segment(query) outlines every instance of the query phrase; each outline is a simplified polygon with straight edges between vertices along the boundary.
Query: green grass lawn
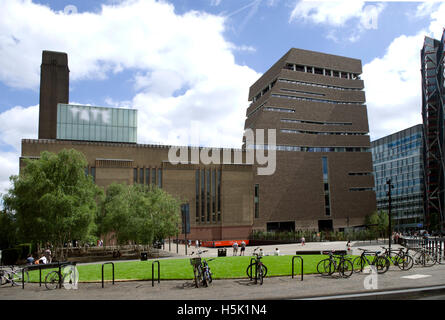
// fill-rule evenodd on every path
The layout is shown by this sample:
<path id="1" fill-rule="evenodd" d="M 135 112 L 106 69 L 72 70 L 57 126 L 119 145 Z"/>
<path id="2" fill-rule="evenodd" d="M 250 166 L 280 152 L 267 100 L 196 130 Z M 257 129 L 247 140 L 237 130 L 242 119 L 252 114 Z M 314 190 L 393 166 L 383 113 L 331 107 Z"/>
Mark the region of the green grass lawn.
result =
<path id="1" fill-rule="evenodd" d="M 241 278 L 247 278 L 246 269 L 250 262 L 252 256 L 231 256 L 229 257 L 218 257 L 209 262 L 214 279 Z M 132 261 L 128 262 L 118 262 L 114 263 L 115 269 L 115 280 L 151 280 L 152 272 L 152 261 Z M 160 263 L 160 272 L 162 280 L 186 279 L 193 279 L 193 268 L 188 257 L 183 259 L 159 259 Z M 292 273 L 292 255 L 286 255 L 282 256 L 267 256 L 262 259 L 263 263 L 267 266 L 268 270 L 267 276 L 290 276 Z M 79 281 L 101 281 L 101 277 L 102 263 L 87 265 L 78 265 Z M 317 273 L 316 267 L 319 261 L 328 257 L 324 255 L 303 255 L 304 263 L 304 274 L 310 274 Z M 104 277 L 107 281 L 112 279 L 112 265 L 105 265 Z M 39 282 L 39 271 L 33 271 L 29 273 L 31 282 Z M 301 272 L 301 264 L 299 259 L 295 259 L 295 273 L 299 275 Z M 46 274 L 51 271 L 57 269 L 49 269 L 47 270 L 42 270 L 42 281 L 44 281 Z M 155 263 L 155 279 L 157 279 L 157 266 Z"/>

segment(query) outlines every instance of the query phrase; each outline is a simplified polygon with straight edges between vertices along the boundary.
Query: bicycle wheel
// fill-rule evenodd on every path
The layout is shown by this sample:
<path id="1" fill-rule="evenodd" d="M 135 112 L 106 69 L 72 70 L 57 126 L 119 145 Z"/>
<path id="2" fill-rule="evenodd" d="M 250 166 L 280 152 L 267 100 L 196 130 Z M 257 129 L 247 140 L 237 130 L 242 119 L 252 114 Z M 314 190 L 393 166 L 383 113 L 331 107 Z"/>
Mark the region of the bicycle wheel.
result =
<path id="1" fill-rule="evenodd" d="M 366 264 L 365 261 L 365 259 L 360 256 L 354 259 L 352 263 L 353 265 L 353 272 L 357 273 L 362 272 Z"/>
<path id="2" fill-rule="evenodd" d="M 209 268 L 208 271 L 206 273 L 206 279 L 208 284 L 212 283 L 212 274 Z"/>
<path id="3" fill-rule="evenodd" d="M 11 275 L 12 284 L 17 286 L 22 285 L 22 273 L 20 270 L 16 270 L 12 272 Z M 25 271 L 23 275 L 24 275 L 23 282 L 26 283 L 29 281 L 29 275 L 28 271 Z"/>
<path id="4" fill-rule="evenodd" d="M 347 278 L 351 276 L 353 272 L 353 264 L 348 260 L 342 260 L 339 264 L 338 269 L 340 274 L 343 278 Z"/>
<path id="5" fill-rule="evenodd" d="M 377 272 L 377 273 L 382 274 L 386 272 L 389 269 L 390 263 L 389 259 L 384 256 L 378 256 L 374 261 L 374 265 L 376 266 Z"/>
<path id="6" fill-rule="evenodd" d="M 255 267 L 255 263 L 253 263 L 249 265 L 246 270 L 246 273 L 250 280 L 251 279 L 253 278 L 252 268 L 253 270 Z M 265 265 L 261 265 L 263 269 L 263 276 L 264 278 L 267 274 L 267 267 Z"/>
<path id="7" fill-rule="evenodd" d="M 60 278 L 59 272 L 57 271 L 53 271 L 49 273 L 48 273 L 45 278 L 45 287 L 50 290 L 56 289 L 59 284 Z"/>
<path id="8" fill-rule="evenodd" d="M 413 266 L 414 262 L 412 257 L 408 255 L 400 255 L 395 257 L 395 263 L 401 270 L 405 271 L 410 270 Z"/>
<path id="9" fill-rule="evenodd" d="M 322 260 L 317 264 L 317 272 L 323 276 L 329 274 L 329 268 L 330 260 L 331 259 L 327 258 Z"/>
<path id="10" fill-rule="evenodd" d="M 199 288 L 200 284 L 200 278 L 201 278 L 200 274 L 199 269 L 198 267 L 194 267 L 193 271 L 194 273 L 194 277 L 195 287 L 198 288 Z"/>
<path id="11" fill-rule="evenodd" d="M 426 267 L 430 267 L 436 264 L 436 260 L 433 256 L 426 252 L 424 253 L 425 255 L 425 265 Z"/>
<path id="12" fill-rule="evenodd" d="M 258 272 L 257 277 L 260 283 L 261 286 L 263 283 L 263 279 L 264 275 L 263 271 L 264 269 L 262 264 L 258 270 Z"/>

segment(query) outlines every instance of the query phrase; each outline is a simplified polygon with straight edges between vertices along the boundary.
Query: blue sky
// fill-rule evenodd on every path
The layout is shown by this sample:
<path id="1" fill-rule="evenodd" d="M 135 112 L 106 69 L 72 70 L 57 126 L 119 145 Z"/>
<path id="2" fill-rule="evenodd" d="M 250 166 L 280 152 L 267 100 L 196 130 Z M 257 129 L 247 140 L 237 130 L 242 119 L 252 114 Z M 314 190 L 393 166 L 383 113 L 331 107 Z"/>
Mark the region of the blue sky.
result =
<path id="1" fill-rule="evenodd" d="M 0 161 L 4 164 L 0 170 L 0 193 L 7 188 L 9 175 L 17 173 L 21 138 L 37 138 L 40 63 L 42 49 L 68 52 L 70 72 L 70 102 L 102 106 L 138 108 L 138 143 L 188 144 L 191 125 L 199 125 L 203 145 L 240 147 L 249 86 L 292 47 L 362 59 L 371 138 L 375 139 L 421 122 L 420 113 L 420 50 L 425 35 L 440 38 L 444 26 L 445 6 L 444 2 L 390 2 L 270 0 L 42 0 L 2 0 L 0 4 Z"/>

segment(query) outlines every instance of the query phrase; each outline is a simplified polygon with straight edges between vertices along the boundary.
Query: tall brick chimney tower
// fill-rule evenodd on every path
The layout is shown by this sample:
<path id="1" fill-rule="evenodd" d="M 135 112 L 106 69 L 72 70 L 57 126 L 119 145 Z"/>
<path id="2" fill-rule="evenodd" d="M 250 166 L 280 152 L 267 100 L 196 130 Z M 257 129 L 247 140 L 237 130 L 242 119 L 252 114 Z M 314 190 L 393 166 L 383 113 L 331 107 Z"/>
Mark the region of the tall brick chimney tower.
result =
<path id="1" fill-rule="evenodd" d="M 42 56 L 40 90 L 39 121 L 39 128 L 38 139 L 56 139 L 57 127 L 57 103 L 69 103 L 69 78 L 68 57 L 66 53 L 49 51 L 43 51 Z"/>

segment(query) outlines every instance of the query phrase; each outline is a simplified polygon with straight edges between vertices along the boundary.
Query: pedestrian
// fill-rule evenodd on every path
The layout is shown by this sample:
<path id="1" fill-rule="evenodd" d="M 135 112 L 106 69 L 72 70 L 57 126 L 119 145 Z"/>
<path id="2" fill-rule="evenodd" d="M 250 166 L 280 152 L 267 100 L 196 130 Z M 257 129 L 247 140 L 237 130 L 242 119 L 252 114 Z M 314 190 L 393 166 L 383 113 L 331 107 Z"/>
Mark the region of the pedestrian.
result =
<path id="1" fill-rule="evenodd" d="M 301 239 L 301 245 L 304 246 L 305 244 L 305 240 L 304 235 Z"/>
<path id="2" fill-rule="evenodd" d="M 30 265 L 32 265 L 33 264 L 35 259 L 33 258 L 32 254 L 29 254 L 26 260 L 27 260 L 27 264 Z"/>
<path id="3" fill-rule="evenodd" d="M 276 248 L 274 254 L 275 256 L 279 256 L 280 254 L 280 252 L 278 248 Z"/>
<path id="4" fill-rule="evenodd" d="M 238 243 L 235 241 L 233 244 L 233 256 L 236 256 L 237 255 L 238 247 Z"/>
<path id="5" fill-rule="evenodd" d="M 246 244 L 243 240 L 241 243 L 240 257 L 241 255 L 244 256 L 246 247 Z"/>
<path id="6" fill-rule="evenodd" d="M 346 247 L 347 245 L 347 253 L 350 254 L 351 248 L 351 241 L 350 240 L 348 241 Z"/>
<path id="7" fill-rule="evenodd" d="M 199 247 L 199 240 L 196 240 L 195 243 L 195 248 L 198 249 Z"/>

